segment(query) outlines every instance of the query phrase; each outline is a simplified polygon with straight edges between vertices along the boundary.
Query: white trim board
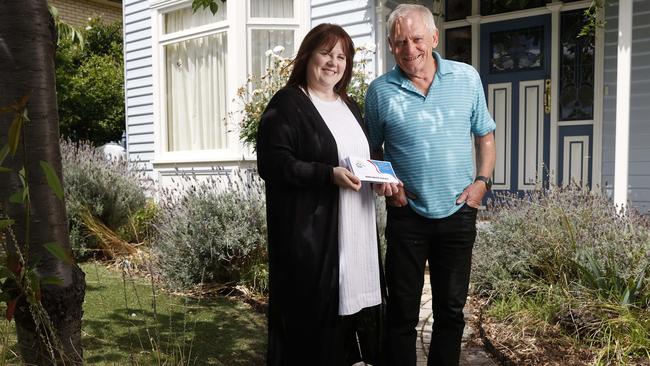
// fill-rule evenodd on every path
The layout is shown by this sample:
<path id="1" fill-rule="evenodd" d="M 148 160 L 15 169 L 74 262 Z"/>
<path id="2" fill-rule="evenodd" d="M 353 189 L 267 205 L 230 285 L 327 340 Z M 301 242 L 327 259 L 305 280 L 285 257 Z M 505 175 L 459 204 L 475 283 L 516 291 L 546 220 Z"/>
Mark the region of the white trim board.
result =
<path id="1" fill-rule="evenodd" d="M 496 123 L 495 138 L 497 154 L 496 161 L 493 177 L 493 189 L 502 190 L 510 190 L 511 168 L 512 122 L 512 83 L 488 84 L 488 107 L 489 111 Z"/>
<path id="2" fill-rule="evenodd" d="M 543 104 L 545 84 L 545 79 L 540 80 L 522 81 L 519 84 L 519 135 L 518 150 L 519 154 L 518 161 L 518 190 L 530 190 L 540 188 L 543 175 L 543 137 L 544 115 Z"/>
<path id="3" fill-rule="evenodd" d="M 570 183 L 579 183 L 582 187 L 586 187 L 589 181 L 588 176 L 589 163 L 590 158 L 589 153 L 589 136 L 564 136 L 563 163 L 563 179 L 562 186 L 566 186 Z M 579 174 L 580 178 L 575 180 L 573 178 Z"/>

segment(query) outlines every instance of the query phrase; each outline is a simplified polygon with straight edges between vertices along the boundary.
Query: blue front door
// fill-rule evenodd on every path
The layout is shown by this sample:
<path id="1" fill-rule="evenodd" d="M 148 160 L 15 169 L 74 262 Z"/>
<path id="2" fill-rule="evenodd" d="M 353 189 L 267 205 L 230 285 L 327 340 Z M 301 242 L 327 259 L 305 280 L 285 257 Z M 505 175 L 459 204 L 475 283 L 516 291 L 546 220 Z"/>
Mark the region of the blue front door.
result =
<path id="1" fill-rule="evenodd" d="M 550 95 L 551 43 L 551 15 L 543 15 L 514 20 L 482 24 L 480 30 L 481 36 L 480 71 L 487 98 L 489 108 L 497 124 L 496 136 L 497 158 L 493 179 L 493 191 L 523 191 L 542 188 L 548 184 L 550 125 L 550 112 L 548 102 Z"/>

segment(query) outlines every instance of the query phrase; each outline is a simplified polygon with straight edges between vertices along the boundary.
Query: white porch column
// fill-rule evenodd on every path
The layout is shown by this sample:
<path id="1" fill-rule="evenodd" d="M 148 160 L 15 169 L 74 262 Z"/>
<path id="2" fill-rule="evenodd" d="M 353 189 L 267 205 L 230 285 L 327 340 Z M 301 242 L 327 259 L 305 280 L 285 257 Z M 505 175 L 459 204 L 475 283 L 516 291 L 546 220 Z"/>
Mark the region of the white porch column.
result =
<path id="1" fill-rule="evenodd" d="M 633 1 L 629 0 L 619 0 L 618 29 L 617 84 L 616 105 L 615 169 L 614 186 L 614 202 L 618 208 L 623 208 L 627 205 L 628 177 L 629 147 L 629 126 L 630 104 L 631 72 L 632 20 L 633 22 Z"/>
<path id="2" fill-rule="evenodd" d="M 550 124 L 550 139 L 549 143 L 550 147 L 549 162 L 549 182 L 551 187 L 563 183 L 557 181 L 558 157 L 559 144 L 563 142 L 558 143 L 558 134 L 559 130 L 558 125 L 560 68 L 559 64 L 561 52 L 560 43 L 560 34 L 561 30 L 560 17 L 563 4 L 560 2 L 554 2 L 546 5 L 547 9 L 551 12 L 551 73 L 550 77 L 551 81 L 551 101 Z M 568 154 L 565 150 L 564 154 Z"/>
<path id="3" fill-rule="evenodd" d="M 387 33 L 386 24 L 387 8 L 384 0 L 377 0 L 375 8 L 376 34 L 375 64 L 375 72 L 374 77 L 377 77 L 386 72 L 385 67 L 385 60 L 387 48 Z"/>

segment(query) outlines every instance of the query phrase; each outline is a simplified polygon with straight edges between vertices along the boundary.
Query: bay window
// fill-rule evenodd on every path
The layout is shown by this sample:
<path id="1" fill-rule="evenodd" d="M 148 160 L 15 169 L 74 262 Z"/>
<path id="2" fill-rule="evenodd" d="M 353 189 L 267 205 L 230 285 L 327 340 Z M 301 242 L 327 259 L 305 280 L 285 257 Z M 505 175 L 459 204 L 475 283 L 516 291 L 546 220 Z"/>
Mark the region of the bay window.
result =
<path id="1" fill-rule="evenodd" d="M 233 102 L 237 89 L 246 83 L 248 75 L 262 76 L 268 66 L 269 58 L 266 51 L 277 46 L 284 47 L 283 57 L 291 57 L 296 53 L 295 45 L 307 30 L 309 7 L 299 0 L 244 0 L 220 2 L 218 12 L 213 15 L 207 8 L 193 13 L 190 0 L 151 0 L 154 77 L 154 116 L 156 127 L 156 163 L 168 163 L 202 161 L 220 161 L 241 159 L 242 153 L 237 137 L 236 112 L 242 107 Z"/>

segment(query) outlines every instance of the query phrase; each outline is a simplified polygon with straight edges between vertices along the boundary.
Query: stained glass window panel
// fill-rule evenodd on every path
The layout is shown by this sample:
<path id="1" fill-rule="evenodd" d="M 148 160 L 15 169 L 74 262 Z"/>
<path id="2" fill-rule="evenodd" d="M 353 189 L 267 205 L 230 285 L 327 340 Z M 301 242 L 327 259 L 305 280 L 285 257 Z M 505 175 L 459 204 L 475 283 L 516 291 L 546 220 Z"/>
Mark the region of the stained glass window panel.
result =
<path id="1" fill-rule="evenodd" d="M 537 70 L 543 68 L 544 64 L 544 58 L 543 54 L 544 44 L 544 30 L 543 26 L 490 33 L 490 73 L 512 72 Z"/>
<path id="2" fill-rule="evenodd" d="M 587 19 L 582 10 L 568 12 L 562 13 L 561 18 L 561 34 L 560 77 L 559 110 L 559 120 L 588 120 L 593 118 L 594 96 L 594 35 L 578 36 Z"/>
<path id="3" fill-rule="evenodd" d="M 446 40 L 445 41 L 445 58 L 471 64 L 472 53 L 471 52 L 471 27 L 463 27 L 459 28 L 452 28 L 445 31 Z"/>

